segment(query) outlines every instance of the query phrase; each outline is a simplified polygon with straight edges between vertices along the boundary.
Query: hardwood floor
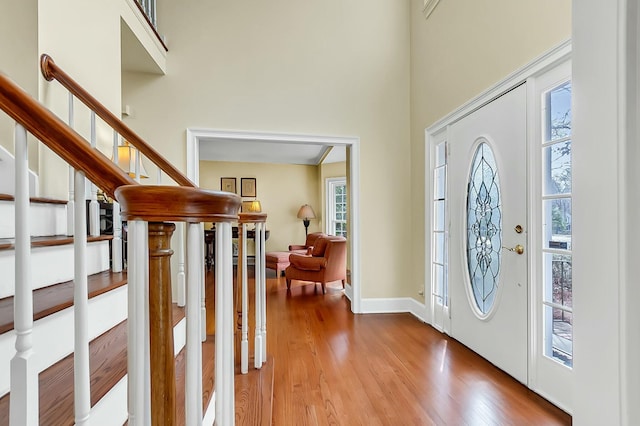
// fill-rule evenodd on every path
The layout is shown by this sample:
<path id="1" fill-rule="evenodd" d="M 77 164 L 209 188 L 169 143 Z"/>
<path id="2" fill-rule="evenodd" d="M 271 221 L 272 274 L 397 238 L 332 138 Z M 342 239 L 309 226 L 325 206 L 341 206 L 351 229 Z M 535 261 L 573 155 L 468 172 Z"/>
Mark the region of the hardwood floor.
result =
<path id="1" fill-rule="evenodd" d="M 268 281 L 268 352 L 275 360 L 273 425 L 322 425 L 329 424 L 352 425 L 477 425 L 554 425 L 571 424 L 570 417 L 456 341 L 438 332 L 409 314 L 383 314 L 353 315 L 339 282 L 329 285 L 324 296 L 320 288 L 308 283 L 294 282 L 289 293 L 286 289 L 285 279 L 272 276 Z"/>

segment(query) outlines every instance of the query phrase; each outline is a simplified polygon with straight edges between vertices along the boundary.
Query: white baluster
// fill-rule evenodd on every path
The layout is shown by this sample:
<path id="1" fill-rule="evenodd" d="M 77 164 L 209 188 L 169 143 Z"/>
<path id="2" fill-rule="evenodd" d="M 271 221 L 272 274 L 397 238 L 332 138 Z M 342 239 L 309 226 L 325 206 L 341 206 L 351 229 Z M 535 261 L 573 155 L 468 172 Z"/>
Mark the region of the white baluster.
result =
<path id="1" fill-rule="evenodd" d="M 112 272 L 121 272 L 123 268 L 123 253 L 122 230 L 122 223 L 119 204 L 114 199 L 113 206 L 113 222 L 112 259 Z M 113 162 L 118 165 L 118 143 L 119 137 L 118 133 L 114 130 L 113 139 Z"/>
<path id="2" fill-rule="evenodd" d="M 147 222 L 136 220 L 128 221 L 128 256 L 129 260 L 128 277 L 128 393 L 129 426 L 137 426 L 148 424 L 150 417 L 145 410 L 145 386 L 144 381 L 145 377 L 144 340 L 145 333 L 144 326 L 144 288 L 148 286 L 148 227 Z"/>
<path id="3" fill-rule="evenodd" d="M 206 341 L 206 303 L 205 292 L 206 292 L 204 279 L 205 269 L 204 256 L 205 250 L 203 238 L 204 232 L 204 222 L 199 224 L 200 229 L 200 233 L 199 254 L 197 257 L 199 265 L 199 269 L 201 273 L 200 288 L 201 286 L 200 301 L 200 305 L 201 327 L 200 331 L 201 335 L 201 341 L 204 342 Z"/>
<path id="4" fill-rule="evenodd" d="M 262 331 L 262 361 L 264 364 L 267 360 L 267 330 L 266 313 L 267 309 L 266 300 L 266 261 L 265 256 L 266 248 L 265 250 L 266 236 L 266 223 L 262 222 L 257 224 L 259 229 L 260 246 L 255 255 L 259 262 L 259 267 L 256 267 L 256 273 L 260 273 L 261 291 L 261 307 L 262 319 L 261 323 Z"/>
<path id="5" fill-rule="evenodd" d="M 216 360 L 215 370 L 216 426 L 227 426 L 234 425 L 235 417 L 234 372 L 234 359 L 233 336 L 234 323 L 233 306 L 233 257 L 231 224 L 227 222 L 221 222 L 216 225 L 216 257 L 215 261 L 216 285 L 216 326 L 215 341 Z"/>
<path id="6" fill-rule="evenodd" d="M 33 361 L 33 344 L 32 340 L 33 320 L 33 301 L 31 285 L 31 263 L 29 213 L 29 189 L 27 135 L 26 130 L 20 125 L 16 124 L 15 132 L 15 272 L 14 319 L 14 329 L 16 333 L 16 353 L 10 364 L 11 373 L 10 380 L 11 395 L 10 402 L 10 426 L 37 425 L 39 420 L 39 404 L 38 373 Z"/>
<path id="7" fill-rule="evenodd" d="M 100 218 L 99 205 L 97 201 L 97 186 L 89 181 L 90 189 L 89 220 L 90 236 L 100 236 Z M 96 115 L 94 111 L 91 111 L 91 133 L 90 142 L 92 147 L 96 148 L 97 144 L 96 129 Z"/>
<path id="8" fill-rule="evenodd" d="M 242 235 L 242 249 L 241 247 L 242 256 L 240 260 L 242 264 L 238 266 L 241 268 L 241 287 L 242 305 L 241 310 L 242 314 L 241 319 L 241 374 L 248 374 L 248 353 L 249 349 L 248 342 L 248 277 L 247 254 L 247 224 L 245 223 L 240 224 Z"/>
<path id="9" fill-rule="evenodd" d="M 88 424 L 90 412 L 90 376 L 89 353 L 88 320 L 88 300 L 86 259 L 87 245 L 85 189 L 86 181 L 84 172 L 75 171 L 75 215 L 76 219 L 74 227 L 74 399 L 75 421 L 77 425 Z"/>
<path id="10" fill-rule="evenodd" d="M 263 357 L 264 352 L 263 347 L 264 346 L 262 327 L 263 313 L 262 296 L 263 288 L 262 281 L 262 276 L 260 272 L 260 259 L 258 255 L 261 249 L 260 227 L 261 223 L 256 223 L 254 238 L 255 243 L 254 272 L 255 284 L 254 288 L 255 294 L 255 332 L 254 363 L 254 367 L 259 370 L 264 362 Z"/>
<path id="11" fill-rule="evenodd" d="M 135 181 L 139 183 L 140 183 L 141 179 L 141 156 L 139 150 L 135 149 L 136 150 L 131 150 L 132 155 L 134 155 L 134 163 Z"/>
<path id="12" fill-rule="evenodd" d="M 201 286 L 200 282 L 203 278 L 200 260 L 202 235 L 200 224 L 190 222 L 187 226 L 187 275 L 188 283 L 187 287 L 186 322 L 186 368 L 185 391 L 185 412 L 187 425 L 196 425 L 202 422 L 202 350 L 200 334 L 200 329 L 205 328 L 204 324 L 200 324 L 200 317 L 199 312 L 201 295 L 200 294 Z"/>
<path id="13" fill-rule="evenodd" d="M 74 206 L 75 201 L 74 190 L 74 170 L 70 165 L 68 171 L 68 176 L 69 194 L 67 206 L 67 236 L 73 236 L 75 207 Z M 74 128 L 74 98 L 72 93 L 69 93 L 68 110 L 68 123 L 69 127 Z"/>
<path id="14" fill-rule="evenodd" d="M 178 261 L 178 267 L 176 289 L 177 294 L 175 296 L 177 305 L 181 307 L 185 306 L 186 300 L 186 287 L 185 260 L 185 223 L 181 222 L 176 224 L 178 235 L 177 241 Z"/>

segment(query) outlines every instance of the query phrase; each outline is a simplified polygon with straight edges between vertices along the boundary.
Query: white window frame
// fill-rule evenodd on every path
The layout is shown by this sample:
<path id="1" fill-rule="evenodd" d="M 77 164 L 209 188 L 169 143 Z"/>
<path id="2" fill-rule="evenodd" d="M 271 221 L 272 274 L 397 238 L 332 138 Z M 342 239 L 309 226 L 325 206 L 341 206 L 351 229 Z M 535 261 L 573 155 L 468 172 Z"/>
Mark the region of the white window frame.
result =
<path id="1" fill-rule="evenodd" d="M 427 151 L 429 155 L 430 187 L 427 192 L 428 196 L 426 209 L 431 212 L 431 219 L 426 227 L 429 237 L 426 241 L 431 241 L 430 257 L 426 259 L 427 271 L 426 277 L 430 277 L 430 285 L 425 287 L 427 304 L 430 308 L 431 325 L 441 332 L 450 333 L 450 318 L 448 282 L 449 234 L 449 221 L 448 202 L 449 198 L 448 185 L 448 159 L 449 149 L 447 141 L 447 129 L 432 137 Z M 438 231 L 435 224 L 436 216 L 435 212 L 436 206 L 436 182 L 435 175 L 438 168 L 444 169 L 445 178 L 444 201 L 444 230 Z M 437 293 L 436 266 L 443 266 L 443 295 Z M 436 261 L 437 239 L 435 235 L 439 233 L 443 234 L 442 242 L 444 246 L 439 248 L 443 253 L 444 262 L 442 264 Z M 438 146 L 443 146 L 445 151 L 444 164 L 436 164 L 436 151 Z"/>
<path id="2" fill-rule="evenodd" d="M 337 235 L 335 227 L 336 223 L 344 223 L 346 231 L 347 222 L 346 215 L 344 220 L 339 221 L 335 219 L 336 215 L 335 192 L 336 187 L 340 186 L 344 186 L 347 191 L 347 182 L 346 177 L 326 178 L 326 211 L 325 232 L 330 235 Z M 345 192 L 345 204 L 348 211 L 348 196 Z"/>

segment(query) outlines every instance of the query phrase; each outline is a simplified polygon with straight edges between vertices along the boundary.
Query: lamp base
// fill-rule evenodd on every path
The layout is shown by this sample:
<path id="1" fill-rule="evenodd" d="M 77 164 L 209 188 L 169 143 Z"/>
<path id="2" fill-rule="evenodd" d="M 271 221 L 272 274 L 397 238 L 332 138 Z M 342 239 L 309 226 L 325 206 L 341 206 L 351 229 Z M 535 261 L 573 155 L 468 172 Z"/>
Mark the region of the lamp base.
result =
<path id="1" fill-rule="evenodd" d="M 308 234 L 308 229 L 310 222 L 310 220 L 306 219 L 302 221 L 304 222 L 303 223 L 305 227 L 305 238 Z"/>

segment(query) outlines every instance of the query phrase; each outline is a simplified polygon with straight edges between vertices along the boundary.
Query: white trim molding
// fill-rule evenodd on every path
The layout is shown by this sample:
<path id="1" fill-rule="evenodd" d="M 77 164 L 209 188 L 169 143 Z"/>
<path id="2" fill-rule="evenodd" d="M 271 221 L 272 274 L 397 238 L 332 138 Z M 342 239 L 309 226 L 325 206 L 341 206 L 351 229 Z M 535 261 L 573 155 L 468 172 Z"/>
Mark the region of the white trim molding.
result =
<path id="1" fill-rule="evenodd" d="M 186 161 L 187 177 L 199 186 L 199 149 L 201 140 L 222 139 L 231 139 L 287 143 L 292 144 L 318 144 L 338 146 L 344 146 L 350 150 L 348 165 L 349 169 L 348 180 L 349 189 L 348 194 L 348 203 L 350 210 L 350 221 L 349 238 L 351 258 L 351 279 L 349 291 L 352 313 L 361 313 L 360 260 L 360 182 L 360 137 L 352 137 L 311 135 L 263 132 L 224 130 L 193 128 L 188 128 L 186 134 Z"/>
<path id="2" fill-rule="evenodd" d="M 423 12 L 425 16 L 425 19 L 428 19 L 431 14 L 438 5 L 440 1 L 441 0 L 424 0 L 424 3 Z"/>
<path id="3" fill-rule="evenodd" d="M 429 323 L 426 318 L 425 313 L 425 305 L 410 297 L 405 297 L 401 298 L 378 298 L 362 299 L 361 303 L 362 311 L 361 313 L 367 314 L 390 313 L 410 313 L 421 321 L 427 323 Z"/>

